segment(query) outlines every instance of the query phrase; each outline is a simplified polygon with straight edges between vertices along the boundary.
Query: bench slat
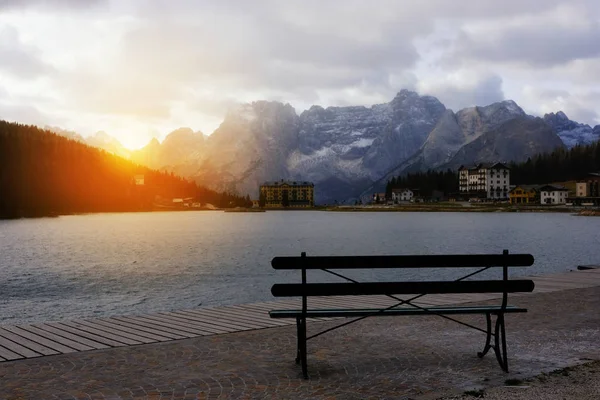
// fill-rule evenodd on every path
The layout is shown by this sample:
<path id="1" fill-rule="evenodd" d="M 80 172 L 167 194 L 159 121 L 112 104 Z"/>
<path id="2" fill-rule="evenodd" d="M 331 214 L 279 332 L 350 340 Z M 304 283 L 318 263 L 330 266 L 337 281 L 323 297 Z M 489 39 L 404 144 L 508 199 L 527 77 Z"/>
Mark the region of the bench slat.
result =
<path id="1" fill-rule="evenodd" d="M 519 292 L 532 292 L 534 288 L 534 282 L 530 280 L 481 280 L 479 281 L 453 281 L 403 282 L 377 282 L 355 283 L 318 283 L 296 284 L 274 284 L 271 289 L 271 293 L 276 297 L 321 296 L 373 295 L 413 294 L 476 293 L 501 293 L 505 291 L 510 293 Z"/>
<path id="2" fill-rule="evenodd" d="M 346 317 L 377 316 L 419 315 L 424 315 L 441 314 L 445 315 L 468 314 L 479 314 L 500 312 L 501 306 L 471 306 L 469 307 L 432 307 L 427 311 L 415 308 L 399 308 L 382 311 L 379 309 L 311 309 L 307 310 L 306 316 L 310 318 L 331 317 Z M 273 310 L 268 313 L 272 318 L 294 318 L 302 316 L 302 309 L 289 309 L 287 310 Z M 520 313 L 527 312 L 527 309 L 514 306 L 507 306 L 504 312 L 509 313 Z"/>
<path id="3" fill-rule="evenodd" d="M 529 254 L 469 254 L 465 255 L 401 255 L 379 256 L 309 256 L 305 257 L 289 256 L 274 257 L 271 262 L 273 268 L 279 270 L 299 270 L 303 268 L 308 269 L 363 269 L 386 268 L 437 268 L 492 267 L 500 267 L 504 266 L 515 267 L 525 267 L 533 265 L 534 257 Z"/>

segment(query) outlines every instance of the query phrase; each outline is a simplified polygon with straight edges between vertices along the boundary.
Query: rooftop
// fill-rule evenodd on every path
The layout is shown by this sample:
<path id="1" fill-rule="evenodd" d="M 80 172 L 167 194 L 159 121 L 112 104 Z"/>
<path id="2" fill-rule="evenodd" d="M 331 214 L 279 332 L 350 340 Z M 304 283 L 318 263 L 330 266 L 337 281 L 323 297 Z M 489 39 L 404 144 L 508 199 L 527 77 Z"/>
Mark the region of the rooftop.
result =
<path id="1" fill-rule="evenodd" d="M 267 181 L 262 184 L 262 186 L 281 186 L 285 185 L 292 186 L 313 186 L 315 185 L 311 182 L 307 181 L 297 181 L 285 180 L 282 180 L 278 181 Z"/>

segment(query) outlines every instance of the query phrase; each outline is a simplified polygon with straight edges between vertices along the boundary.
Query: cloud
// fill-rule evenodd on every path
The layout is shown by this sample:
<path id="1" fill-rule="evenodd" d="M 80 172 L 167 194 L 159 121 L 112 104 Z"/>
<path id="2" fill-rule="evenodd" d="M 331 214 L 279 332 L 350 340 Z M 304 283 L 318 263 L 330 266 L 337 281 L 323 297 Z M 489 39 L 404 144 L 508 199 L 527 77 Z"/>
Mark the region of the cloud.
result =
<path id="1" fill-rule="evenodd" d="M 54 68 L 43 61 L 39 50 L 34 46 L 24 44 L 21 39 L 17 30 L 10 25 L 0 26 L 0 71 L 21 79 L 32 79 L 42 76 L 46 76 L 54 73 Z"/>
<path id="2" fill-rule="evenodd" d="M 503 80 L 499 75 L 493 74 L 485 74 L 478 76 L 471 71 L 467 70 L 462 70 L 450 75 L 441 77 L 434 78 L 430 80 L 421 80 L 417 85 L 419 92 L 436 96 L 446 107 L 457 111 L 462 108 L 478 105 L 481 106 L 504 100 L 505 98 L 502 87 Z"/>
<path id="3" fill-rule="evenodd" d="M 600 90 L 573 90 L 573 93 L 566 90 L 542 88 L 530 86 L 525 86 L 522 91 L 522 99 L 523 105 L 528 111 L 541 116 L 546 113 L 561 111 L 565 112 L 569 118 L 578 122 L 593 125 L 600 123 L 600 114 L 593 107 L 600 103 Z"/>
<path id="4" fill-rule="evenodd" d="M 0 102 L 0 119 L 15 122 L 31 124 L 41 126 L 47 124 L 50 119 L 48 115 L 42 112 L 34 106 L 24 105 L 17 105 L 8 103 Z"/>
<path id="5" fill-rule="evenodd" d="M 106 4 L 109 0 L 0 0 L 0 10 L 5 10 L 29 8 L 43 8 L 55 10 L 58 9 L 85 9 L 94 7 L 101 4 Z"/>
<path id="6" fill-rule="evenodd" d="M 573 5 L 563 5 L 534 16 L 492 21 L 484 24 L 480 22 L 463 28 L 448 56 L 448 61 L 463 65 L 475 61 L 494 63 L 515 63 L 528 64 L 534 67 L 550 67 L 570 62 L 574 60 L 594 58 L 600 56 L 600 22 L 595 15 L 588 12 L 588 7 Z"/>

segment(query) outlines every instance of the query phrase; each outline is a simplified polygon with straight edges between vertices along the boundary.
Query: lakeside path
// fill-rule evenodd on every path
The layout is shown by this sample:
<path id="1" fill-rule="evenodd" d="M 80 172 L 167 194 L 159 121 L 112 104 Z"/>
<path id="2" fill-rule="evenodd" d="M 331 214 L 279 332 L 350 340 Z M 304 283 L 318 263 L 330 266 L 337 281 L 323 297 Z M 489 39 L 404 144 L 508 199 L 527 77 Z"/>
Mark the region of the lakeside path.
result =
<path id="1" fill-rule="evenodd" d="M 73 353 L 0 363 L 0 399 L 37 399 L 226 398 L 271 398 L 276 399 L 319 398 L 356 399 L 372 398 L 393 399 L 431 399 L 471 390 L 504 385 L 505 380 L 510 378 L 523 379 L 561 368 L 600 359 L 600 285 L 585 288 L 569 289 L 556 278 L 540 277 L 535 293 L 513 297 L 511 303 L 529 308 L 529 313 L 507 316 L 507 328 L 510 374 L 502 373 L 492 353 L 481 360 L 475 356 L 484 342 L 483 334 L 435 317 L 391 318 L 368 319 L 309 342 L 309 381 L 303 380 L 298 367 L 293 361 L 295 348 L 295 326 L 288 326 L 184 339 L 167 342 Z M 571 272 L 572 282 L 584 277 L 596 278 L 600 271 Z M 315 332 L 338 322 L 309 322 L 309 330 Z M 466 316 L 465 321 L 482 324 L 482 318 Z"/>

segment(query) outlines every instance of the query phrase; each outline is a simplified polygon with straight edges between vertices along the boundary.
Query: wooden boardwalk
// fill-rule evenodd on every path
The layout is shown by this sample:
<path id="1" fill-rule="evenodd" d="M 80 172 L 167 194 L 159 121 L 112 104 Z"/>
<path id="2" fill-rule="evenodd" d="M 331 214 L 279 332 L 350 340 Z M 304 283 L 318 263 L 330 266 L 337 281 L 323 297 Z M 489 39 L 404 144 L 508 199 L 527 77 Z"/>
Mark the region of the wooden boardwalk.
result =
<path id="1" fill-rule="evenodd" d="M 268 315 L 269 310 L 276 308 L 300 307 L 300 299 L 288 300 L 208 308 L 134 316 L 118 316 L 105 318 L 73 320 L 39 324 L 8 326 L 0 326 L 0 362 L 84 351 L 162 342 L 174 340 L 295 324 L 295 320 L 281 320 L 271 319 Z M 600 286 L 600 269 L 595 270 L 575 271 L 559 274 L 530 277 L 535 281 L 535 293 Z M 395 301 L 383 296 L 374 296 L 362 297 L 358 296 L 351 299 L 344 297 L 343 299 L 332 297 L 312 299 L 308 302 L 310 307 L 347 307 L 363 308 L 391 306 Z M 486 300 L 499 297 L 495 294 L 451 295 L 429 295 L 414 303 L 421 305 L 444 305 Z M 512 295 L 511 297 L 531 295 L 531 293 Z"/>

